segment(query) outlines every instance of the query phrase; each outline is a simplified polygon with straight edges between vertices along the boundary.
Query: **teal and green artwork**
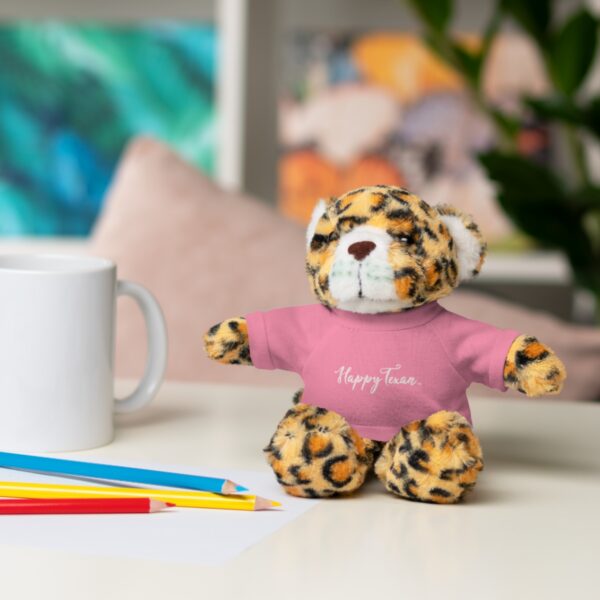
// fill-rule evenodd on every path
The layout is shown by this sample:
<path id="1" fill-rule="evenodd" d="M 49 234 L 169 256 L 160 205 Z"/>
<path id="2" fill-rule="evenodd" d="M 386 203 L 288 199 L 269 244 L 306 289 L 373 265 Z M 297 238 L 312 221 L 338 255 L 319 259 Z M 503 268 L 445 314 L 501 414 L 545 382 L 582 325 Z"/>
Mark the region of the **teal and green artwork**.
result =
<path id="1" fill-rule="evenodd" d="M 147 134 L 163 140 L 208 174 L 214 171 L 216 114 L 215 105 L 216 33 L 213 24 L 168 21 L 126 24 L 19 21 L 0 25 L 0 236 L 62 235 L 83 236 L 89 233 L 101 209 L 104 196 L 123 148 L 134 135 Z"/>

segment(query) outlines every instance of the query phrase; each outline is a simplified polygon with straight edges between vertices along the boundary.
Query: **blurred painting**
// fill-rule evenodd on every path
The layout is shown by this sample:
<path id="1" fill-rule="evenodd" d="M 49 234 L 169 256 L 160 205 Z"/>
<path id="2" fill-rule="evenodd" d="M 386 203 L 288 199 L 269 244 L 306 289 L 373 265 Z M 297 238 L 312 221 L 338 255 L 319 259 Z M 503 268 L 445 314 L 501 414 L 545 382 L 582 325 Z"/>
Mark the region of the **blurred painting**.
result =
<path id="1" fill-rule="evenodd" d="M 495 190 L 478 163 L 476 154 L 497 144 L 493 129 L 469 98 L 459 75 L 435 56 L 417 35 L 410 34 L 375 32 L 354 35 L 311 34 L 294 35 L 286 47 L 286 72 L 279 110 L 281 155 L 279 167 L 279 203 L 284 214 L 306 223 L 317 198 L 337 195 L 358 186 L 380 183 L 404 186 L 418 193 L 431 204 L 449 202 L 473 215 L 480 224 L 487 239 L 496 248 L 509 248 L 523 243 L 523 238 L 515 231 L 495 200 Z M 485 96 L 516 117 L 521 124 L 519 143 L 521 152 L 536 155 L 542 161 L 548 160 L 548 133 L 543 123 L 532 122 L 527 114 L 519 114 L 519 98 L 525 94 L 536 96 L 548 90 L 541 61 L 526 38 L 517 34 L 503 34 L 497 38 L 485 68 L 483 88 Z M 460 37 L 464 44 L 480 44 L 478 37 L 465 35 Z"/>
<path id="2" fill-rule="evenodd" d="M 165 140 L 192 162 L 209 174 L 213 173 L 215 157 L 215 69 L 216 35 L 213 25 L 203 23 L 162 21 L 123 24 L 19 21 L 0 25 L 0 235 L 58 235 L 83 236 L 89 233 L 101 208 L 104 195 L 124 146 L 131 137 L 143 133 Z"/>

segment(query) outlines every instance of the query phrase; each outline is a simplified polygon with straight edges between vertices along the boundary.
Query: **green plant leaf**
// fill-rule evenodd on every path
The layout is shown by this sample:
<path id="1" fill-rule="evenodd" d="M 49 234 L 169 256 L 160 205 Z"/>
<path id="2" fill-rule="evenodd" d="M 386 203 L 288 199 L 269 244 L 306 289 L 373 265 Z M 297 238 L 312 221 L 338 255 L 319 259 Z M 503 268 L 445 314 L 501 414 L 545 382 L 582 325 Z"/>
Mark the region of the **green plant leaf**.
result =
<path id="1" fill-rule="evenodd" d="M 583 217 L 582 221 L 584 229 L 585 229 L 591 241 L 591 244 L 596 256 L 600 257 L 600 203 L 597 209 L 587 211 Z M 600 269 L 598 269 L 596 264 L 597 279 L 600 284 Z"/>
<path id="2" fill-rule="evenodd" d="M 418 15 L 422 21 L 428 25 L 432 29 L 439 33 L 444 32 L 452 16 L 453 8 L 453 0 L 407 0 L 413 9 Z"/>
<path id="3" fill-rule="evenodd" d="M 564 200 L 564 188 L 561 182 L 551 170 L 518 154 L 511 154 L 493 150 L 479 155 L 480 162 L 484 165 L 491 179 L 500 184 L 503 191 L 508 191 L 513 196 L 522 196 L 534 200 L 543 198 L 553 204 Z"/>
<path id="4" fill-rule="evenodd" d="M 551 21 L 552 14 L 551 7 L 551 0 L 501 0 L 501 6 L 502 10 L 511 16 L 529 33 L 537 40 L 541 42 L 545 41 Z"/>
<path id="5" fill-rule="evenodd" d="M 584 110 L 583 125 L 600 140 L 600 97 L 597 97 L 590 100 Z"/>
<path id="6" fill-rule="evenodd" d="M 455 42 L 451 42 L 451 46 L 459 69 L 462 75 L 470 81 L 476 88 L 478 87 L 482 64 L 482 55 L 471 52 L 459 43 Z"/>
<path id="7" fill-rule="evenodd" d="M 524 98 L 523 101 L 534 113 L 539 118 L 543 120 L 556 120 L 577 125 L 582 123 L 585 117 L 585 113 L 583 109 L 575 105 L 573 101 L 564 97 L 549 97 L 547 98 Z"/>
<path id="8" fill-rule="evenodd" d="M 600 210 L 600 187 L 589 185 L 591 186 L 586 186 L 572 194 L 572 197 L 574 205 L 582 213 L 591 210 L 595 211 Z"/>
<path id="9" fill-rule="evenodd" d="M 505 211 L 519 228 L 545 245 L 564 249 L 574 268 L 588 267 L 593 256 L 593 249 L 582 223 L 582 217 L 579 207 L 574 206 L 559 178 L 550 170 L 519 155 L 491 151 L 478 156 L 491 179 L 498 184 L 498 199 Z"/>
<path id="10" fill-rule="evenodd" d="M 595 56 L 598 24 L 594 16 L 585 9 L 581 9 L 571 16 L 553 36 L 552 40 L 547 49 L 547 58 L 551 75 L 556 86 L 567 95 L 572 95 L 579 87 L 586 77 Z"/>
<path id="11" fill-rule="evenodd" d="M 447 50 L 447 46 L 445 46 L 445 38 L 429 31 L 425 31 L 423 34 L 423 40 L 430 49 L 440 58 L 451 66 L 455 66 L 450 62 L 448 57 L 446 54 Z"/>
<path id="12" fill-rule="evenodd" d="M 490 108 L 489 113 L 491 117 L 500 129 L 501 128 L 512 140 L 516 137 L 521 128 L 521 123 L 518 119 L 495 108 Z"/>
<path id="13" fill-rule="evenodd" d="M 560 121 L 568 124 L 586 128 L 591 133 L 600 139 L 600 97 L 593 98 L 588 101 L 586 105 L 582 106 L 577 105 L 574 101 L 564 97 L 534 98 L 525 98 L 524 102 L 540 119 L 550 121 Z"/>

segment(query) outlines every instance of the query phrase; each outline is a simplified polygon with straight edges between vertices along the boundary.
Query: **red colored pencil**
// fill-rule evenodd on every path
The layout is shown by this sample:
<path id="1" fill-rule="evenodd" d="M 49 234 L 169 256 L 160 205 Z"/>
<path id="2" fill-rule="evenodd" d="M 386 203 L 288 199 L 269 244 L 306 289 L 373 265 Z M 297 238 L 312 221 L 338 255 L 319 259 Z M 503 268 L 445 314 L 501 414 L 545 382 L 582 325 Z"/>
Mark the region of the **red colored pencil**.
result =
<path id="1" fill-rule="evenodd" d="M 120 513 L 147 513 L 158 512 L 174 504 L 153 500 L 149 498 L 117 498 L 99 499 L 93 498 L 77 499 L 0 499 L 0 515 L 49 514 L 89 514 Z"/>

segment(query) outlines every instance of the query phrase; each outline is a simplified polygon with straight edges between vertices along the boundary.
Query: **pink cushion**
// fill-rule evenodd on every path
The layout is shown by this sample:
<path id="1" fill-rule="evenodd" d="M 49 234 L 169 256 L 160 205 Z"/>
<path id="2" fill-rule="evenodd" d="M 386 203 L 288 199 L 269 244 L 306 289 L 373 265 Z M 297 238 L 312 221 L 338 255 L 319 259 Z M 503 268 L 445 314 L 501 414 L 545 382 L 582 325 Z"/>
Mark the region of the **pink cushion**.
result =
<path id="1" fill-rule="evenodd" d="M 171 379 L 286 385 L 302 384 L 297 376 L 283 372 L 266 372 L 247 367 L 218 365 L 204 356 L 202 337 L 208 327 L 228 317 L 237 316 L 253 311 L 314 302 L 304 271 L 305 242 L 303 229 L 253 198 L 223 191 L 161 142 L 141 137 L 128 147 L 108 196 L 106 207 L 92 239 L 92 252 L 112 258 L 118 265 L 119 277 L 138 281 L 150 289 L 162 305 L 168 325 L 170 350 L 167 377 Z M 547 315 L 471 292 L 459 290 L 441 302 L 450 310 L 504 328 L 513 328 L 538 337 L 556 351 L 566 364 L 569 374 L 562 397 L 572 399 L 600 399 L 600 329 L 579 327 L 562 322 Z M 117 334 L 117 375 L 124 377 L 137 377 L 142 373 L 145 354 L 145 332 L 141 315 L 129 299 L 119 302 Z M 492 390 L 475 386 L 471 393 L 496 394 Z"/>
<path id="2" fill-rule="evenodd" d="M 312 302 L 308 281 L 304 271 L 304 230 L 253 198 L 224 191 L 162 143 L 148 138 L 137 138 L 127 149 L 108 195 L 104 213 L 94 231 L 91 252 L 112 258 L 117 264 L 119 278 L 131 279 L 143 284 L 157 297 L 165 313 L 169 336 L 169 357 L 167 377 L 171 379 L 266 383 L 271 384 L 300 382 L 296 375 L 264 373 L 247 367 L 228 367 L 210 361 L 204 354 L 202 339 L 204 331 L 221 320 L 256 310 Z M 118 376 L 135 377 L 142 373 L 145 356 L 145 332 L 142 318 L 132 301 L 120 300 L 118 313 L 116 362 Z"/>

